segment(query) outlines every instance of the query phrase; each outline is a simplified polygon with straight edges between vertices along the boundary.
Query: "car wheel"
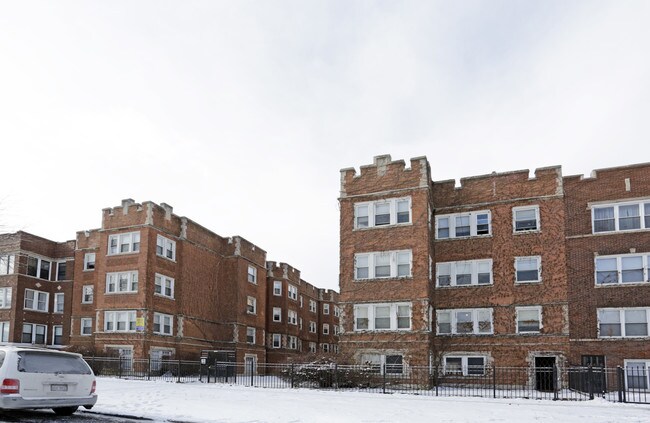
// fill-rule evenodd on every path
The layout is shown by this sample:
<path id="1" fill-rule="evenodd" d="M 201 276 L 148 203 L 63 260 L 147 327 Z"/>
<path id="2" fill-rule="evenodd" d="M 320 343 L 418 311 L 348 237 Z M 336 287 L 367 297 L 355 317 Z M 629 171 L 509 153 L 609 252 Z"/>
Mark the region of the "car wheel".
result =
<path id="1" fill-rule="evenodd" d="M 78 408 L 78 406 L 71 406 L 69 407 L 61 407 L 53 408 L 54 413 L 59 416 L 69 416 L 73 414 Z"/>

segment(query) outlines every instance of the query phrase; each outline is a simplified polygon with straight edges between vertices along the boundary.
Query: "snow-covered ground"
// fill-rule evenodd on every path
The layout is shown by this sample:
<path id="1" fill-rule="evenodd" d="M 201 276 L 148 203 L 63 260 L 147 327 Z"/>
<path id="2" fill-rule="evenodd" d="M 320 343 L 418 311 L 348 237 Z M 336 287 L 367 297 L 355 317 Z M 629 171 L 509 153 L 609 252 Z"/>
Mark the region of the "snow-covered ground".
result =
<path id="1" fill-rule="evenodd" d="M 518 399 L 514 400 L 475 398 L 458 398 L 419 396 L 408 394 L 385 394 L 354 392 L 339 392 L 298 389 L 277 389 L 255 388 L 217 384 L 158 382 L 98 378 L 97 387 L 99 400 L 92 411 L 151 418 L 158 421 L 172 420 L 191 422 L 294 422 L 317 423 L 399 422 L 418 423 L 510 422 L 601 423 L 650 422 L 650 405 L 639 405 L 610 403 L 601 399 L 579 402 L 560 402 Z"/>

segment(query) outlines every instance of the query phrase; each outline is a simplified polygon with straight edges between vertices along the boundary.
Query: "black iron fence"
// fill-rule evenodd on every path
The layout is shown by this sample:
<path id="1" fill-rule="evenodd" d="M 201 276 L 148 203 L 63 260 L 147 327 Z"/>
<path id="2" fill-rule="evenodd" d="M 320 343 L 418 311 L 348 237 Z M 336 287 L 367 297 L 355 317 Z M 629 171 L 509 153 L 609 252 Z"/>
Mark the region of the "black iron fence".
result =
<path id="1" fill-rule="evenodd" d="M 588 400 L 600 397 L 616 402 L 650 403 L 650 377 L 646 368 L 638 367 L 597 368 L 593 367 L 521 367 L 472 366 L 460 368 L 390 365 L 282 364 L 269 364 L 220 362 L 204 365 L 194 361 L 88 357 L 87 361 L 98 376 L 118 377 L 122 378 L 182 382 L 226 383 L 253 387 L 276 388 L 300 388 L 387 393 L 410 393 L 424 395 L 458 397 L 518 398 L 561 400 Z"/>

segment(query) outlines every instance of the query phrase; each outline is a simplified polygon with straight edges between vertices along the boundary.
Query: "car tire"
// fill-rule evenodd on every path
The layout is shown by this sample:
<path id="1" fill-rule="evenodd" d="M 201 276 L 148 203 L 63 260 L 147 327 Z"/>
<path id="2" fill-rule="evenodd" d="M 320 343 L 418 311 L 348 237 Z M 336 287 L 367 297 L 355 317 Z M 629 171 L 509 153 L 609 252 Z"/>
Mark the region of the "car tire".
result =
<path id="1" fill-rule="evenodd" d="M 61 407 L 53 408 L 54 413 L 58 416 L 69 416 L 76 412 L 78 408 L 78 406 L 71 406 L 69 407 Z"/>

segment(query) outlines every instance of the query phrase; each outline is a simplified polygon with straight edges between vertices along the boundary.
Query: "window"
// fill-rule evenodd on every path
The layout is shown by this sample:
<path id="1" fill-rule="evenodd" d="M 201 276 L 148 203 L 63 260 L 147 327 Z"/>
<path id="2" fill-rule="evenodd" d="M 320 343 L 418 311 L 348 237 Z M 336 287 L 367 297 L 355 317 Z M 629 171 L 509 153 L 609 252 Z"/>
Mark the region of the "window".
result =
<path id="1" fill-rule="evenodd" d="M 274 281 L 273 286 L 273 295 L 276 296 L 281 296 L 282 294 L 282 281 Z"/>
<path id="2" fill-rule="evenodd" d="M 108 311 L 104 313 L 104 332 L 135 332 L 136 315 L 136 311 Z"/>
<path id="3" fill-rule="evenodd" d="M 641 255 L 625 254 L 627 255 L 609 256 L 603 256 L 595 258 L 595 275 L 596 285 L 650 282 L 650 255 Z"/>
<path id="4" fill-rule="evenodd" d="M 108 254 L 109 255 L 123 254 L 139 252 L 140 248 L 140 232 L 131 232 L 129 233 L 123 233 L 119 234 L 109 235 Z"/>
<path id="5" fill-rule="evenodd" d="M 491 214 L 489 210 L 482 210 L 473 212 L 442 215 L 436 216 L 435 220 L 436 228 L 436 239 L 447 239 L 467 237 L 491 235 Z"/>
<path id="6" fill-rule="evenodd" d="M 23 323 L 23 329 L 21 341 L 22 343 L 39 344 L 46 344 L 46 338 L 47 326 L 39 324 Z"/>
<path id="7" fill-rule="evenodd" d="M 330 331 L 329 328 L 329 324 L 323 324 L 323 335 L 329 335 Z"/>
<path id="8" fill-rule="evenodd" d="M 436 310 L 437 332 L 438 335 L 485 335 L 493 333 L 493 310 L 490 308 L 482 308 L 478 309 L 456 309 Z"/>
<path id="9" fill-rule="evenodd" d="M 599 337 L 643 337 L 648 336 L 648 323 L 650 320 L 650 308 L 634 308 L 614 309 L 607 308 L 603 309 L 598 309 Z"/>
<path id="10" fill-rule="evenodd" d="M 63 262 L 58 262 L 57 265 L 57 270 L 56 279 L 57 281 L 61 281 L 66 280 L 66 272 L 67 264 L 64 260 Z"/>
<path id="11" fill-rule="evenodd" d="M 248 344 L 255 344 L 256 338 L 256 328 L 252 327 L 247 327 L 247 331 L 246 338 Z"/>
<path id="12" fill-rule="evenodd" d="M 154 293 L 157 295 L 173 299 L 174 297 L 174 279 L 161 274 L 155 274 L 155 289 Z"/>
<path id="13" fill-rule="evenodd" d="M 309 311 L 315 313 L 316 311 L 316 301 L 310 299 L 309 302 Z"/>
<path id="14" fill-rule="evenodd" d="M 53 312 L 56 313 L 63 313 L 64 311 L 64 293 L 55 293 L 54 296 L 54 308 Z"/>
<path id="15" fill-rule="evenodd" d="M 321 345 L 322 351 L 325 353 L 329 353 L 330 347 L 330 345 L 326 343 L 322 344 Z"/>
<path id="16" fill-rule="evenodd" d="M 312 333 L 316 333 L 316 322 L 312 321 L 310 321 L 309 328 L 309 332 Z"/>
<path id="17" fill-rule="evenodd" d="M 316 353 L 316 343 L 314 342 L 309 342 L 309 352 L 312 353 Z"/>
<path id="18" fill-rule="evenodd" d="M 0 309 L 11 308 L 12 298 L 12 288 L 10 287 L 6 287 L 4 288 L 0 288 Z"/>
<path id="19" fill-rule="evenodd" d="M 299 304 L 300 308 L 303 308 L 303 305 L 304 299 L 302 295 L 300 295 L 299 298 Z"/>
<path id="20" fill-rule="evenodd" d="M 296 286 L 289 284 L 288 287 L 288 298 L 292 299 L 293 300 L 297 300 L 298 298 L 298 289 Z"/>
<path id="21" fill-rule="evenodd" d="M 650 200 L 642 202 L 629 202 L 617 204 L 600 205 L 592 207 L 592 217 L 593 233 L 650 229 Z"/>
<path id="22" fill-rule="evenodd" d="M 629 389 L 648 390 L 650 386 L 650 360 L 624 360 L 624 365 L 626 370 L 625 375 L 626 387 Z"/>
<path id="23" fill-rule="evenodd" d="M 3 322 L 0 322 L 0 342 L 9 342 L 9 337 L 10 323 L 7 321 Z"/>
<path id="24" fill-rule="evenodd" d="M 168 335 L 173 335 L 173 316 L 165 314 L 159 313 L 154 312 L 154 316 L 153 331 L 155 334 Z"/>
<path id="25" fill-rule="evenodd" d="M 255 284 L 257 283 L 257 270 L 254 266 L 250 266 L 249 264 L 247 272 L 247 278 L 248 282 Z"/>
<path id="26" fill-rule="evenodd" d="M 335 325 L 333 326 L 334 330 L 334 335 L 339 335 L 340 331 L 340 327 L 337 325 Z"/>
<path id="27" fill-rule="evenodd" d="M 250 314 L 256 314 L 256 299 L 253 297 L 248 296 L 247 299 L 247 313 Z"/>
<path id="28" fill-rule="evenodd" d="M 444 356 L 444 373 L 447 375 L 460 375 L 464 376 L 485 375 L 485 367 L 486 361 L 485 357 L 479 356 Z"/>
<path id="29" fill-rule="evenodd" d="M 302 318 L 298 318 L 299 328 L 301 331 L 303 328 L 303 320 Z"/>
<path id="30" fill-rule="evenodd" d="M 339 346 L 336 344 L 334 344 L 333 347 L 333 352 L 336 354 L 340 353 L 339 352 Z"/>
<path id="31" fill-rule="evenodd" d="M 411 250 L 404 251 L 395 251 L 355 254 L 355 280 L 382 278 L 411 277 Z"/>
<path id="32" fill-rule="evenodd" d="M 370 353 L 360 355 L 360 362 L 370 367 L 370 371 L 372 371 L 381 374 L 402 374 L 404 370 L 403 356 L 398 354 L 391 354 L 389 355 Z"/>
<path id="33" fill-rule="evenodd" d="M 459 286 L 484 285 L 492 284 L 492 259 L 436 263 L 436 281 L 438 287 Z"/>
<path id="34" fill-rule="evenodd" d="M 517 207 L 513 208 L 513 230 L 516 234 L 518 232 L 539 231 L 540 229 L 539 206 L 527 206 L 525 207 Z"/>
<path id="35" fill-rule="evenodd" d="M 297 337 L 295 336 L 288 336 L 288 348 L 291 349 L 295 350 L 298 348 L 298 344 Z"/>
<path id="36" fill-rule="evenodd" d="M 288 310 L 288 323 L 293 325 L 297 325 L 297 312 L 292 310 Z"/>
<path id="37" fill-rule="evenodd" d="M 130 272 L 108 273 L 106 275 L 106 294 L 115 293 L 133 293 L 138 291 L 138 271 L 131 271 Z"/>
<path id="38" fill-rule="evenodd" d="M 281 348 L 281 335 L 279 334 L 272 334 L 272 348 Z"/>
<path id="39" fill-rule="evenodd" d="M 6 275 L 13 274 L 14 272 L 15 259 L 14 255 L 0 255 L 0 275 Z"/>
<path id="40" fill-rule="evenodd" d="M 52 345 L 62 345 L 63 327 L 64 326 L 59 325 L 55 325 L 54 327 L 53 325 L 52 341 Z"/>
<path id="41" fill-rule="evenodd" d="M 354 305 L 355 327 L 355 331 L 368 330 L 411 330 L 411 303 L 387 303 L 385 304 L 366 304 Z"/>
<path id="42" fill-rule="evenodd" d="M 334 313 L 335 317 L 340 317 L 341 313 L 341 309 L 337 306 L 334 306 Z"/>
<path id="43" fill-rule="evenodd" d="M 281 308 L 277 307 L 274 307 L 273 310 L 273 321 L 276 322 L 281 322 L 282 311 Z"/>
<path id="44" fill-rule="evenodd" d="M 325 315 L 329 315 L 330 313 L 330 305 L 328 303 L 324 303 L 323 306 L 323 314 Z"/>
<path id="45" fill-rule="evenodd" d="M 92 285 L 84 285 L 82 288 L 82 301 L 80 301 L 84 304 L 88 304 L 93 302 L 94 292 L 94 286 Z"/>
<path id="46" fill-rule="evenodd" d="M 51 261 L 31 256 L 28 256 L 27 275 L 30 276 L 37 277 L 41 279 L 50 280 Z"/>
<path id="47" fill-rule="evenodd" d="M 166 258 L 170 260 L 175 261 L 176 256 L 176 242 L 160 235 L 157 235 L 156 253 L 158 256 Z"/>
<path id="48" fill-rule="evenodd" d="M 389 199 L 372 202 L 359 203 L 355 204 L 355 229 L 383 226 L 401 224 L 407 224 L 411 222 L 411 200 L 409 196 L 405 198 L 399 198 Z"/>
<path id="49" fill-rule="evenodd" d="M 532 256 L 528 257 L 515 257 L 515 279 L 516 283 L 524 283 L 537 282 L 541 281 L 541 257 L 537 256 Z"/>
<path id="50" fill-rule="evenodd" d="M 49 294 L 45 292 L 28 289 L 25 289 L 24 309 L 29 310 L 47 312 L 48 310 Z"/>
<path id="51" fill-rule="evenodd" d="M 517 333 L 539 333 L 542 327 L 542 308 L 539 306 L 535 306 L 531 307 L 516 307 L 516 313 Z"/>
<path id="52" fill-rule="evenodd" d="M 80 328 L 81 326 L 80 334 L 83 336 L 88 336 L 92 334 L 92 318 L 81 318 Z"/>
<path id="53" fill-rule="evenodd" d="M 95 262 L 96 254 L 94 253 L 85 253 L 84 258 L 84 271 L 89 270 L 94 270 L 95 268 Z"/>

